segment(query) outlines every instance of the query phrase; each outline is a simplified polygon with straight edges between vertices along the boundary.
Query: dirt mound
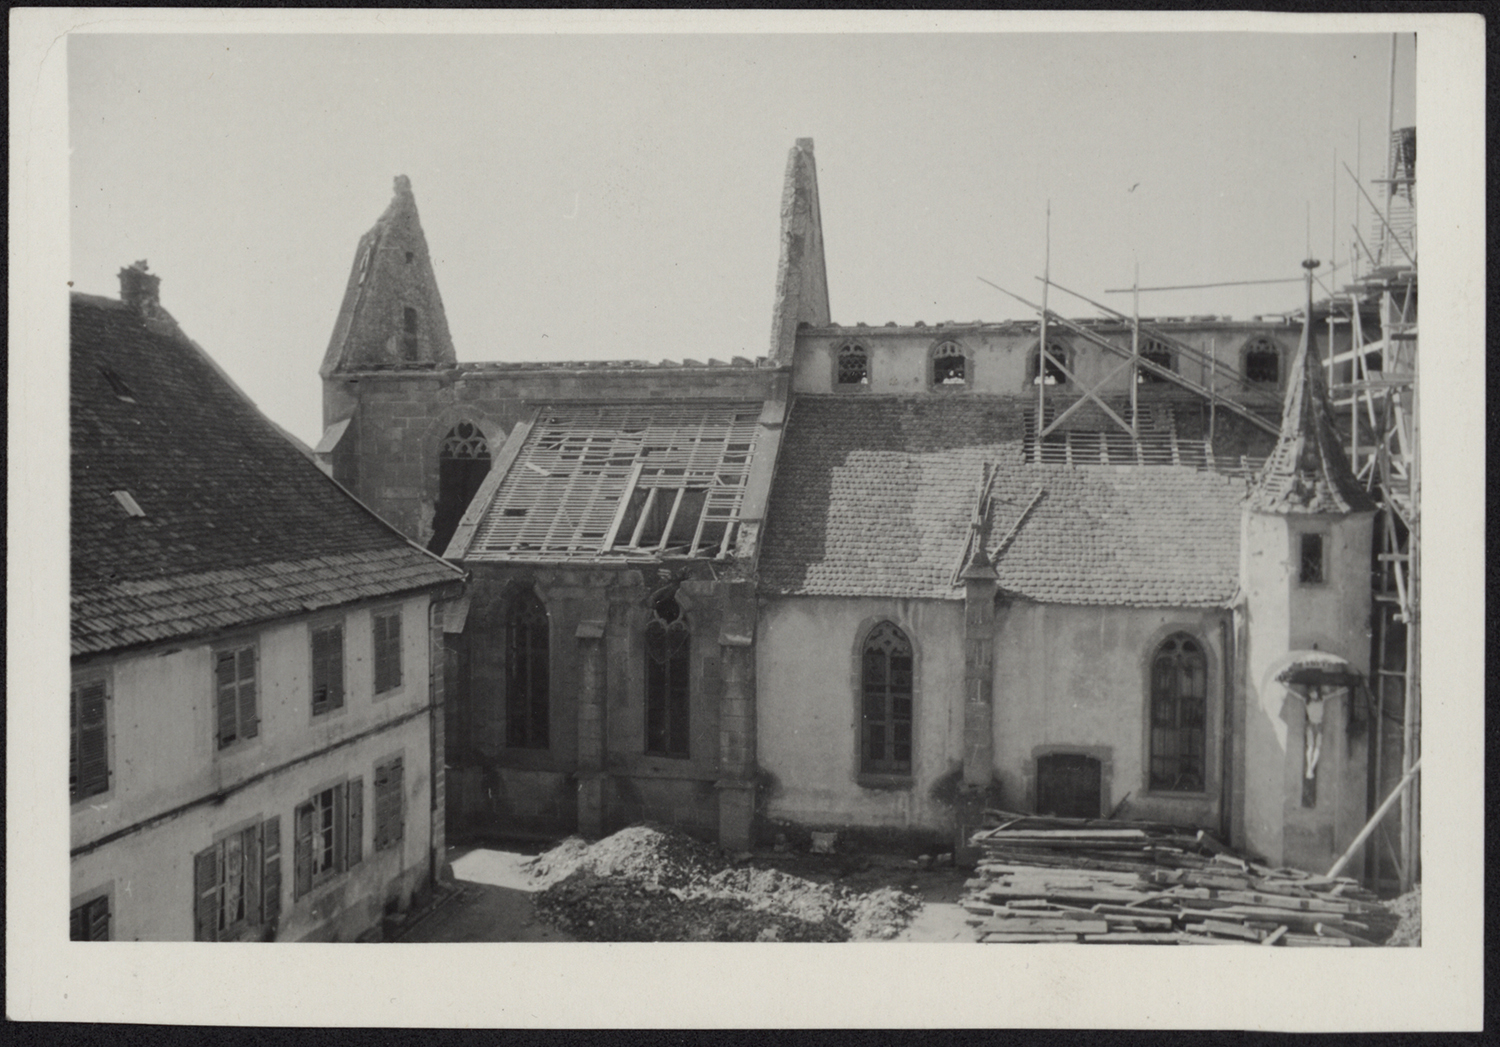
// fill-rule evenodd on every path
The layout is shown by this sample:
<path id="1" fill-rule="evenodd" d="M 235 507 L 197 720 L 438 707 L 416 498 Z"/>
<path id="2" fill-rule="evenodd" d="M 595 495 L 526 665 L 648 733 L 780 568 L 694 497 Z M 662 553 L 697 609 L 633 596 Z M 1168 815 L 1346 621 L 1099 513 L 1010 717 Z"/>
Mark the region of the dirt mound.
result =
<path id="1" fill-rule="evenodd" d="M 1400 919 L 1398 924 L 1385 944 L 1391 946 L 1421 946 L 1421 889 L 1419 885 L 1414 890 L 1387 903 L 1387 908 Z"/>
<path id="2" fill-rule="evenodd" d="M 534 885 L 547 888 L 536 897 L 537 913 L 579 939 L 599 941 L 828 941 L 888 939 L 895 936 L 922 904 L 917 896 L 889 887 L 864 892 L 755 865 L 731 866 L 722 852 L 673 830 L 644 825 L 628 828 L 592 845 L 575 836 L 534 860 L 530 874 Z"/>

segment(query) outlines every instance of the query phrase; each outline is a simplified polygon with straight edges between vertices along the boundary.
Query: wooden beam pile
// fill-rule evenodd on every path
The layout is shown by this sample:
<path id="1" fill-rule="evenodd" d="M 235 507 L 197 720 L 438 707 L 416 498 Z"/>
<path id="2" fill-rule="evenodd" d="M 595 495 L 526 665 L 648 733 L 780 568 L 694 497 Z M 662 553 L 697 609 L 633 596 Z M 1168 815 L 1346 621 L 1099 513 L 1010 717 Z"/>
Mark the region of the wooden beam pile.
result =
<path id="1" fill-rule="evenodd" d="M 1206 833 L 1158 823 L 1070 819 L 987 812 L 994 824 L 973 834 L 970 842 L 984 853 L 962 903 L 981 942 L 1055 942 L 1346 947 L 1379 945 L 1393 932 L 1397 917 L 1352 878 L 1317 876 L 1290 868 L 1272 868 L 1236 854 Z"/>

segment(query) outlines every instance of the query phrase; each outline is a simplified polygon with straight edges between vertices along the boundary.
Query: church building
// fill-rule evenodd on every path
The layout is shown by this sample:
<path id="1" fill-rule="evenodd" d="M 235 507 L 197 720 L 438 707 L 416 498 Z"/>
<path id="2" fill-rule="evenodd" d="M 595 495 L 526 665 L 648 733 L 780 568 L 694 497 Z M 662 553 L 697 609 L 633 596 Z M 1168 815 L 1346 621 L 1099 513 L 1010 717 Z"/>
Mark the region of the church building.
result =
<path id="1" fill-rule="evenodd" d="M 1203 827 L 1272 861 L 1324 867 L 1348 845 L 1367 814 L 1365 679 L 1369 672 L 1372 503 L 1350 473 L 1327 403 L 1311 300 L 1302 318 L 1071 319 L 1048 313 L 1036 321 L 840 324 L 832 320 L 812 142 L 802 138 L 790 151 L 782 199 L 780 257 L 768 355 L 754 360 L 460 363 L 450 338 L 410 183 L 399 177 L 391 206 L 361 241 L 322 369 L 325 433 L 316 453 L 330 474 L 408 535 L 470 573 L 469 595 L 446 612 L 447 822 L 451 834 L 606 833 L 641 819 L 680 825 L 737 850 L 787 828 L 923 834 L 961 840 L 986 806 L 1085 817 L 1125 816 Z"/>

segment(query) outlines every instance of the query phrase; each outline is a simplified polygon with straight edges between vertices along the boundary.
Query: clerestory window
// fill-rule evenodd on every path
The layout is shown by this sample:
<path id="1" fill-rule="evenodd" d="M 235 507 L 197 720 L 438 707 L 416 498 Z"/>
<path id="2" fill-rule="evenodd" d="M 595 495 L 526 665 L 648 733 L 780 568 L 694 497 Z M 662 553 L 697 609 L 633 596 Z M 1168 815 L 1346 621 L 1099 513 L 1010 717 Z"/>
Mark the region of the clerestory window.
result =
<path id="1" fill-rule="evenodd" d="M 446 435 L 440 447 L 438 461 L 439 496 L 434 508 L 433 534 L 428 549 L 442 556 L 471 501 L 488 475 L 491 463 L 489 446 L 481 430 L 472 422 L 464 421 L 453 427 Z"/>
<path id="2" fill-rule="evenodd" d="M 849 388 L 869 385 L 869 366 L 868 353 L 864 346 L 853 342 L 843 344 L 837 351 L 836 364 L 836 386 Z"/>
<path id="3" fill-rule="evenodd" d="M 968 363 L 966 354 L 962 346 L 954 341 L 944 341 L 935 346 L 931 355 L 932 381 L 933 387 L 962 387 L 968 384 Z"/>
<path id="4" fill-rule="evenodd" d="M 1152 337 L 1141 340 L 1139 357 L 1169 371 L 1176 372 L 1176 358 L 1174 352 L 1164 343 Z M 1145 367 L 1138 369 L 1138 384 L 1155 384 L 1164 383 L 1169 380 L 1157 372 Z"/>
<path id="5" fill-rule="evenodd" d="M 1257 337 L 1248 342 L 1243 351 L 1243 373 L 1248 382 L 1264 384 L 1279 384 L 1281 377 L 1280 371 L 1281 355 L 1279 349 L 1271 339 L 1264 337 Z"/>
<path id="6" fill-rule="evenodd" d="M 1067 384 L 1068 378 L 1066 368 L 1071 370 L 1071 362 L 1067 346 L 1057 342 L 1048 342 L 1044 369 L 1040 345 L 1032 352 L 1028 367 L 1028 383 L 1032 385 L 1058 385 Z"/>

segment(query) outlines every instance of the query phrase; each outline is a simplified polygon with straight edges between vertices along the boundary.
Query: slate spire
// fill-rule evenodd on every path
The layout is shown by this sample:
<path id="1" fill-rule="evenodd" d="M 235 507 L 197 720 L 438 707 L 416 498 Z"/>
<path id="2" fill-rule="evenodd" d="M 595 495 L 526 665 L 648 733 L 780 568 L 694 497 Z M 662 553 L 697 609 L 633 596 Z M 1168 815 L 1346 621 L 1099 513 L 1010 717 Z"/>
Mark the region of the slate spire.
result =
<path id="1" fill-rule="evenodd" d="M 324 378 L 338 371 L 403 368 L 424 369 L 455 364 L 456 360 L 441 300 L 409 179 L 403 175 L 395 177 L 394 198 L 374 226 L 361 238 L 336 324 L 320 372 Z"/>
<path id="2" fill-rule="evenodd" d="M 1374 503 L 1352 473 L 1339 433 L 1335 426 L 1312 329 L 1312 269 L 1319 264 L 1313 260 L 1305 261 L 1307 293 L 1303 331 L 1289 374 L 1278 441 L 1250 492 L 1249 507 L 1258 512 L 1285 514 L 1345 514 L 1373 510 Z"/>

